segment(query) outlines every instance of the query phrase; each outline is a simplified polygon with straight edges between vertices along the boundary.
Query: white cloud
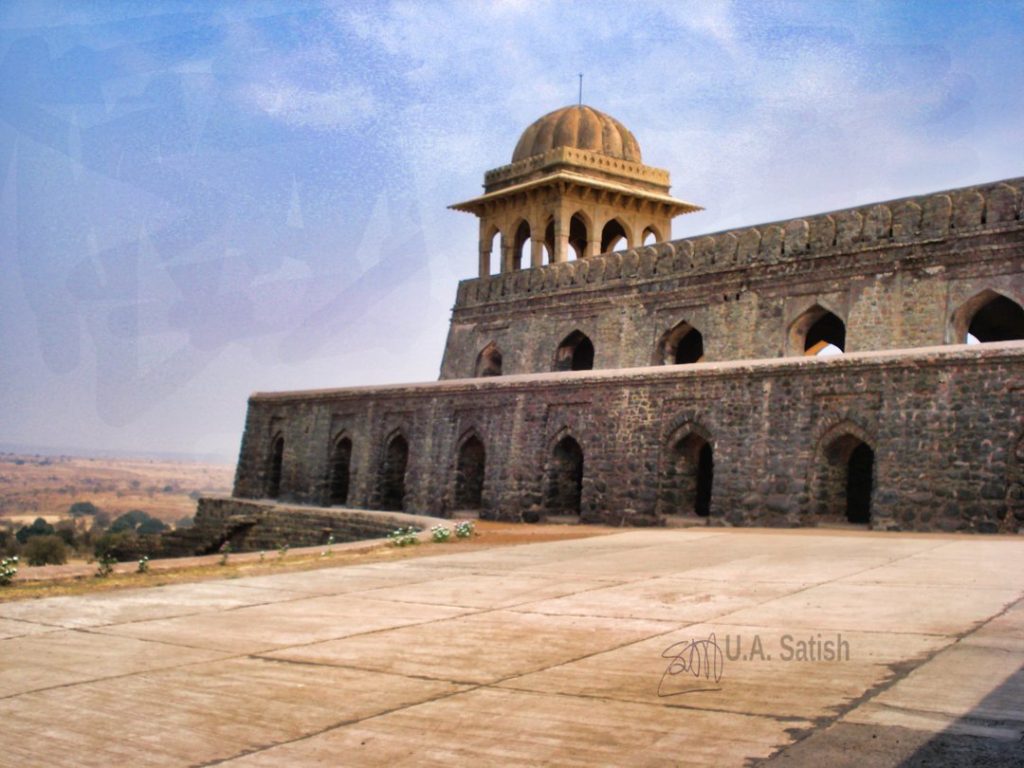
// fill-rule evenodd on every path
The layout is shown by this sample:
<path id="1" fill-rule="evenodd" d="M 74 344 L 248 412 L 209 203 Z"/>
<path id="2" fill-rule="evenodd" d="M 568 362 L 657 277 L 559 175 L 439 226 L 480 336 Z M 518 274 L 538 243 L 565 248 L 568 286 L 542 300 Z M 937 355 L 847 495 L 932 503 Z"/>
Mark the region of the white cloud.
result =
<path id="1" fill-rule="evenodd" d="M 344 130 L 360 124 L 373 116 L 377 110 L 377 102 L 370 90 L 360 85 L 344 84 L 323 91 L 303 87 L 288 81 L 278 80 L 267 83 L 250 85 L 244 92 L 246 99 L 254 106 L 269 116 L 281 120 L 289 125 L 324 130 Z"/>

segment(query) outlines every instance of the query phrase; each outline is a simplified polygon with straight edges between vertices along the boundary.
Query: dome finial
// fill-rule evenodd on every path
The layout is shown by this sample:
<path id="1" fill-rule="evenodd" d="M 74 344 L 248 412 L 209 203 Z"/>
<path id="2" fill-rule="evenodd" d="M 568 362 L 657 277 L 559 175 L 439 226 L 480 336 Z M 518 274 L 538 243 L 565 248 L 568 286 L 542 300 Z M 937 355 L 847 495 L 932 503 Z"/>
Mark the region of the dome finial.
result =
<path id="1" fill-rule="evenodd" d="M 579 81 L 579 91 L 578 106 L 582 107 L 582 91 L 583 77 L 583 73 L 578 73 Z"/>

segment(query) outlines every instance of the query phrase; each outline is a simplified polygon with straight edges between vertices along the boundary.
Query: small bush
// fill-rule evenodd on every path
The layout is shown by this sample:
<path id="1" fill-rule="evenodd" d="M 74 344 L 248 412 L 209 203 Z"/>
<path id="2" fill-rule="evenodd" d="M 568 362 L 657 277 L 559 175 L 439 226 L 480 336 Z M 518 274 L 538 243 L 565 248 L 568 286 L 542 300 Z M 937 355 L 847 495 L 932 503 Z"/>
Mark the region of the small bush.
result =
<path id="1" fill-rule="evenodd" d="M 475 524 L 471 521 L 465 520 L 456 524 L 455 529 L 455 534 L 457 538 L 468 538 L 473 536 L 475 532 Z"/>
<path id="2" fill-rule="evenodd" d="M 137 573 L 147 573 L 149 570 L 149 556 L 143 556 L 138 560 Z"/>
<path id="3" fill-rule="evenodd" d="M 67 548 L 63 539 L 59 536 L 51 534 L 50 535 L 34 536 L 27 542 L 23 550 L 23 555 L 30 566 L 59 565 L 67 563 Z"/>
<path id="4" fill-rule="evenodd" d="M 17 572 L 17 565 L 20 559 L 16 556 L 0 559 L 0 586 L 5 586 L 10 584 Z"/>
<path id="5" fill-rule="evenodd" d="M 431 530 L 431 538 L 436 543 L 444 543 L 450 540 L 452 533 L 451 529 L 446 526 L 438 524 L 432 527 Z"/>
<path id="6" fill-rule="evenodd" d="M 402 547 L 418 544 L 417 534 L 419 529 L 412 526 L 402 528 L 398 528 L 386 536 L 393 546 Z"/>
<path id="7" fill-rule="evenodd" d="M 97 570 L 95 574 L 96 578 L 104 578 L 110 575 L 117 560 L 112 556 L 108 554 L 104 554 L 98 558 L 97 565 Z"/>

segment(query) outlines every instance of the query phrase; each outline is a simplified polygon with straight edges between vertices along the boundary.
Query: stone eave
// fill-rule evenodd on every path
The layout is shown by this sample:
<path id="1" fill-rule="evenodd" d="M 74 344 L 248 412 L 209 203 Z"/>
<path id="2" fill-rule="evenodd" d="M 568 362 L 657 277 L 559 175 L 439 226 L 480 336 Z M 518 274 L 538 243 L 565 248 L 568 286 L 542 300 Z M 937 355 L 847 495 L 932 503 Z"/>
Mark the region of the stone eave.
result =
<path id="1" fill-rule="evenodd" d="M 570 171 L 562 170 L 551 174 L 494 191 L 475 198 L 448 206 L 449 209 L 471 213 L 478 213 L 488 203 L 541 187 L 562 183 L 572 184 L 584 187 L 601 189 L 669 206 L 676 211 L 671 215 L 679 215 L 703 210 L 702 207 L 676 198 L 631 185 L 613 182 Z"/>

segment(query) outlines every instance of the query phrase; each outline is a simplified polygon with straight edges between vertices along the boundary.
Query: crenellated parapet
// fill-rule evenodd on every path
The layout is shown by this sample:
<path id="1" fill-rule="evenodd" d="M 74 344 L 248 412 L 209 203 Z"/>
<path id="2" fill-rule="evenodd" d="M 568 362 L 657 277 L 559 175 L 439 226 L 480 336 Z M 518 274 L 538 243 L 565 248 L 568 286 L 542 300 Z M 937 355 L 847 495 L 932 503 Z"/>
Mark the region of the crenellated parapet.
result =
<path id="1" fill-rule="evenodd" d="M 889 249 L 896 251 L 906 246 L 1021 225 L 1023 219 L 1024 177 L 1004 181 L 856 207 L 839 211 L 720 232 L 554 264 L 461 281 L 454 311 L 496 303 L 515 301 L 542 294 L 555 294 L 587 288 L 612 287 L 675 278 L 684 279 L 696 276 Z"/>

